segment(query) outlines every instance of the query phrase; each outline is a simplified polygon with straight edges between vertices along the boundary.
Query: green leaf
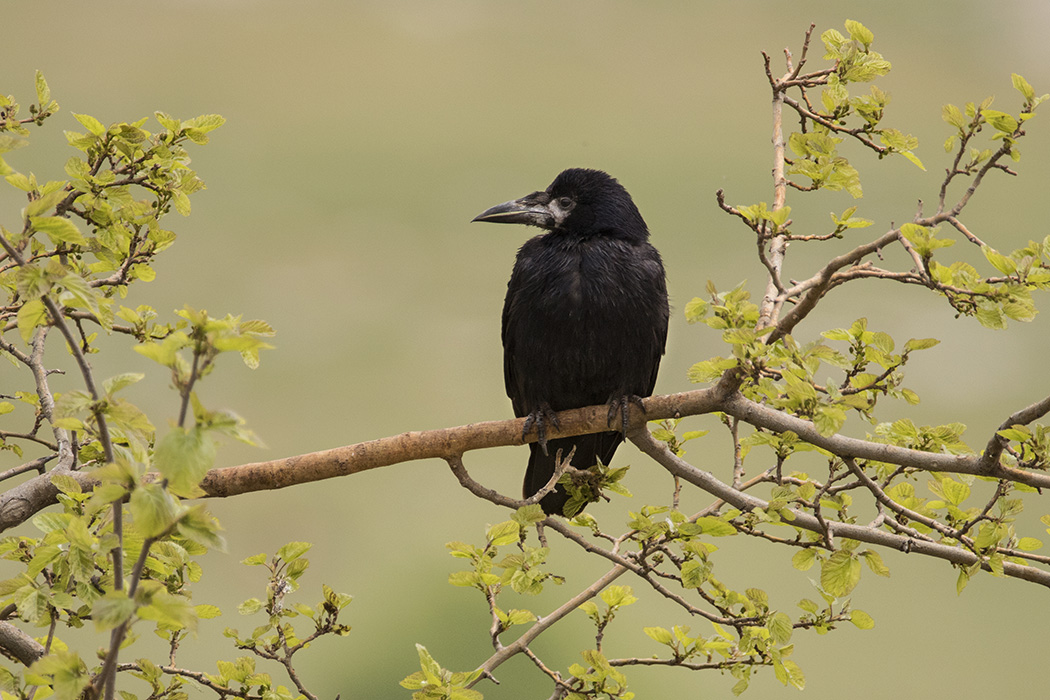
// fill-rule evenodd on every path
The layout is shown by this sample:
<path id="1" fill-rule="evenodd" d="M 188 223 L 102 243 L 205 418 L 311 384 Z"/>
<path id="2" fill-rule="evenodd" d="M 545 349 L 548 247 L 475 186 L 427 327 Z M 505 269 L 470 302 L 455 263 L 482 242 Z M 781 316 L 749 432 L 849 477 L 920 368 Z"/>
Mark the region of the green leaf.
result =
<path id="1" fill-rule="evenodd" d="M 1034 89 L 1025 78 L 1018 74 L 1013 73 L 1011 77 L 1013 87 L 1019 91 L 1025 97 L 1026 101 L 1032 101 L 1035 97 Z"/>
<path id="2" fill-rule="evenodd" d="M 175 132 L 181 130 L 181 121 L 168 115 L 165 113 L 157 111 L 154 114 L 159 123 L 166 129 Z"/>
<path id="3" fill-rule="evenodd" d="M 92 618 L 97 629 L 102 630 L 112 629 L 131 618 L 135 611 L 136 603 L 128 597 L 124 591 L 109 591 L 103 596 L 97 599 L 92 606 Z"/>
<path id="4" fill-rule="evenodd" d="M 419 658 L 422 670 L 429 684 L 436 686 L 444 685 L 441 675 L 441 667 L 429 653 L 425 647 L 419 644 L 416 644 L 417 651 Z"/>
<path id="5" fill-rule="evenodd" d="M 853 609 L 850 614 L 850 621 L 858 628 L 864 630 L 873 629 L 875 625 L 874 619 L 867 613 L 861 610 Z"/>
<path id="6" fill-rule="evenodd" d="M 707 580 L 707 576 L 702 563 L 694 559 L 685 562 L 681 567 L 682 586 L 685 588 L 697 588 Z"/>
<path id="7" fill-rule="evenodd" d="M 197 543 L 207 548 L 216 549 L 224 552 L 226 546 L 224 538 L 219 534 L 220 528 L 218 522 L 207 510 L 202 503 L 186 510 L 180 514 L 178 525 L 179 536 Z"/>
<path id="8" fill-rule="evenodd" d="M 792 638 L 793 628 L 791 618 L 783 612 L 776 612 L 769 620 L 767 627 L 773 639 L 779 644 L 786 644 Z"/>
<path id="9" fill-rule="evenodd" d="M 970 487 L 964 483 L 958 482 L 946 476 L 940 483 L 941 491 L 948 502 L 957 506 L 964 502 L 970 496 Z"/>
<path id="10" fill-rule="evenodd" d="M 295 560 L 302 556 L 312 548 L 312 543 L 306 542 L 289 542 L 277 550 L 277 554 L 284 562 L 290 562 Z"/>
<path id="11" fill-rule="evenodd" d="M 997 431 L 999 435 L 1013 441 L 1022 442 L 1032 437 L 1031 431 L 1024 425 L 1017 424 L 1010 428 Z"/>
<path id="12" fill-rule="evenodd" d="M 448 584 L 459 587 L 473 587 L 477 586 L 481 583 L 477 571 L 456 571 L 449 574 Z"/>
<path id="13" fill-rule="evenodd" d="M 38 70 L 37 73 L 37 102 L 41 107 L 46 108 L 51 99 L 51 88 L 47 87 L 47 82 L 44 78 L 44 74 Z M 1013 76 L 1016 78 L 1022 78 L 1019 76 Z"/>
<path id="14" fill-rule="evenodd" d="M 859 22 L 854 20 L 845 20 L 845 27 L 850 34 L 851 38 L 861 43 L 866 51 L 874 40 L 874 34 Z"/>
<path id="15" fill-rule="evenodd" d="M 997 523 L 990 521 L 985 521 L 980 527 L 977 536 L 974 541 L 975 546 L 980 549 L 987 549 L 991 547 L 996 546 L 1000 543 L 1006 534 L 1006 526 L 1001 523 Z"/>
<path id="16" fill-rule="evenodd" d="M 147 282 L 153 281 L 156 277 L 156 272 L 150 265 L 143 263 L 139 263 L 131 266 L 130 271 L 133 278 Z"/>
<path id="17" fill-rule="evenodd" d="M 21 148 L 28 145 L 28 141 L 9 134 L 0 133 L 0 154 Z M 0 176 L 7 178 L 16 172 L 0 158 Z"/>
<path id="18" fill-rule="evenodd" d="M 237 609 L 240 615 L 250 615 L 262 610 L 264 606 L 262 601 L 256 598 L 251 598 L 242 602 Z"/>
<path id="19" fill-rule="evenodd" d="M 806 612 L 811 614 L 815 614 L 819 611 L 819 606 L 813 601 L 807 598 L 808 599 L 803 599 L 798 602 L 797 606 Z"/>
<path id="20" fill-rule="evenodd" d="M 42 300 L 38 299 L 34 299 L 23 304 L 19 310 L 17 316 L 17 324 L 22 340 L 28 344 L 37 327 L 47 324 L 49 319 L 47 310 Z"/>
<path id="21" fill-rule="evenodd" d="M 49 691 L 54 690 L 53 694 L 48 696 L 54 700 L 74 700 L 82 696 L 84 689 L 92 680 L 84 663 L 76 653 L 53 649 L 50 654 L 41 657 L 26 671 L 25 680 L 36 686 L 44 686 Z M 4 692 L 5 697 L 17 697 Z"/>
<path id="22" fill-rule="evenodd" d="M 962 568 L 959 572 L 956 583 L 957 595 L 960 595 L 967 585 L 971 576 L 966 569 Z"/>
<path id="23" fill-rule="evenodd" d="M 158 444 L 154 457 L 154 467 L 169 481 L 169 487 L 177 494 L 188 495 L 192 494 L 209 469 L 213 466 L 215 455 L 215 444 L 206 431 L 198 427 L 187 429 L 175 427 Z"/>
<path id="24" fill-rule="evenodd" d="M 999 132 L 1011 134 L 1018 129 L 1018 121 L 1012 116 L 1006 113 L 995 110 L 983 109 L 981 113 L 985 120 L 995 128 Z"/>
<path id="25" fill-rule="evenodd" d="M 188 195 L 184 192 L 180 190 L 174 190 L 171 192 L 172 196 L 172 202 L 177 212 L 183 216 L 189 216 L 191 212 L 191 204 Z"/>
<path id="26" fill-rule="evenodd" d="M 97 137 L 103 136 L 106 132 L 106 127 L 95 118 L 89 115 L 73 113 L 74 118 L 90 132 Z"/>
<path id="27" fill-rule="evenodd" d="M 645 634 L 658 643 L 671 646 L 673 642 L 673 637 L 670 631 L 662 627 L 647 627 L 643 630 Z"/>
<path id="28" fill-rule="evenodd" d="M 714 537 L 730 536 L 737 534 L 737 530 L 729 523 L 717 517 L 711 516 L 705 516 L 699 518 L 694 522 L 702 528 L 703 534 Z"/>
<path id="29" fill-rule="evenodd" d="M 136 383 L 146 376 L 141 373 L 122 373 L 105 380 L 103 384 L 104 390 L 107 395 L 111 395 L 132 384 Z"/>
<path id="30" fill-rule="evenodd" d="M 184 598 L 173 596 L 165 591 L 161 591 L 152 597 L 149 604 L 139 608 L 137 615 L 144 620 L 150 620 L 171 628 L 181 629 L 193 624 L 194 620 L 193 609 Z"/>
<path id="31" fill-rule="evenodd" d="M 847 415 L 845 410 L 839 406 L 819 406 L 815 412 L 813 418 L 814 426 L 821 435 L 826 437 L 831 436 L 837 433 L 846 420 Z"/>
<path id="32" fill-rule="evenodd" d="M 904 349 L 908 352 L 916 350 L 921 350 L 931 348 L 939 344 L 940 340 L 933 338 L 925 338 L 923 339 L 909 339 L 906 343 Z"/>
<path id="33" fill-rule="evenodd" d="M 66 243 L 73 245 L 87 245 L 87 241 L 73 222 L 66 218 L 54 216 L 46 217 L 30 217 L 30 221 L 34 230 L 45 233 L 55 244 Z"/>
<path id="34" fill-rule="evenodd" d="M 163 533 L 175 523 L 177 506 L 169 493 L 158 483 L 150 483 L 138 487 L 133 491 L 129 500 L 129 508 L 137 528 L 141 534 L 147 537 L 156 537 Z"/>
<path id="35" fill-rule="evenodd" d="M 966 125 L 966 118 L 958 107 L 952 104 L 945 104 L 942 109 L 942 117 L 944 121 L 962 130 Z"/>
<path id="36" fill-rule="evenodd" d="M 603 601 L 611 608 L 615 608 L 630 605 L 638 600 L 633 594 L 632 588 L 628 586 L 613 585 L 602 591 L 600 595 Z"/>
<path id="37" fill-rule="evenodd" d="M 1004 330 L 1007 326 L 1002 313 L 998 307 L 990 305 L 980 305 L 975 312 L 976 319 L 984 326 L 996 330 Z"/>
<path id="38" fill-rule="evenodd" d="M 821 563 L 821 586 L 831 595 L 837 597 L 847 596 L 855 587 L 860 580 L 861 572 L 861 565 L 858 559 L 849 552 L 842 550 L 838 550 Z"/>
<path id="39" fill-rule="evenodd" d="M 706 301 L 698 297 L 695 297 L 687 303 L 684 310 L 685 316 L 688 323 L 696 323 L 703 319 L 707 314 L 710 304 Z"/>
<path id="40" fill-rule="evenodd" d="M 865 560 L 870 570 L 877 575 L 886 577 L 890 577 L 890 571 L 883 561 L 879 553 L 874 550 L 865 550 L 859 553 Z"/>
<path id="41" fill-rule="evenodd" d="M 782 227 L 787 221 L 790 215 L 791 207 L 785 205 L 775 210 L 769 214 L 768 219 L 778 227 Z"/>
<path id="42" fill-rule="evenodd" d="M 1034 551 L 1042 548 L 1043 544 L 1039 539 L 1032 537 L 1022 537 L 1017 541 L 1016 548 L 1022 551 Z"/>
<path id="43" fill-rule="evenodd" d="M 271 336 L 275 335 L 275 331 L 270 324 L 262 320 L 255 319 L 240 323 L 238 329 L 240 333 L 249 333 L 257 335 Z"/>
<path id="44" fill-rule="evenodd" d="M 225 124 L 225 118 L 217 114 L 206 114 L 194 118 L 187 121 L 183 126 L 195 129 L 202 133 L 207 133 Z"/>
<path id="45" fill-rule="evenodd" d="M 538 504 L 533 504 L 518 509 L 512 516 L 513 521 L 524 527 L 542 520 L 547 516 L 542 512 L 542 507 Z"/>
<path id="46" fill-rule="evenodd" d="M 74 495 L 83 493 L 83 489 L 78 481 L 68 474 L 54 474 L 52 471 L 51 483 L 61 492 L 68 495 Z M 0 408 L 0 413 L 3 413 L 2 408 Z"/>
<path id="47" fill-rule="evenodd" d="M 987 246 L 983 246 L 982 251 L 988 261 L 999 271 L 1007 276 L 1014 275 L 1017 271 L 1017 266 L 1015 262 L 1009 258 L 999 253 L 993 249 Z"/>
<path id="48" fill-rule="evenodd" d="M 792 564 L 794 568 L 803 571 L 810 569 L 816 562 L 816 552 L 813 548 L 799 549 L 792 557 Z"/>
<path id="49" fill-rule="evenodd" d="M 145 357 L 153 360 L 166 367 L 174 367 L 175 365 L 178 351 L 192 343 L 186 333 L 179 331 L 167 335 L 162 342 L 147 342 L 136 346 L 132 349 Z"/>
<path id="50" fill-rule="evenodd" d="M 908 150 L 903 150 L 898 152 L 922 170 L 925 171 L 926 169 L 922 162 L 912 151 Z"/>
<path id="51" fill-rule="evenodd" d="M 514 543 L 520 539 L 521 527 L 516 521 L 508 520 L 493 526 L 487 531 L 487 539 L 493 546 L 502 546 Z"/>

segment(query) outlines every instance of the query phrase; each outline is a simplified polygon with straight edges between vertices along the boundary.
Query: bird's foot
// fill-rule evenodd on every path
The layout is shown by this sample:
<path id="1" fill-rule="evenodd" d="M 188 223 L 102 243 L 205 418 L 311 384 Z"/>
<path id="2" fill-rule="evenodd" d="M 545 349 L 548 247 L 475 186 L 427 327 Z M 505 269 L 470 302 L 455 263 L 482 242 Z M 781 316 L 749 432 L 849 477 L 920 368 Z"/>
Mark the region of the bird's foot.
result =
<path id="1" fill-rule="evenodd" d="M 559 421 L 556 414 L 545 401 L 527 416 L 523 427 L 522 436 L 523 442 L 532 429 L 535 428 L 537 437 L 537 441 L 543 451 L 544 455 L 548 455 L 547 444 L 546 429 L 548 425 L 558 428 L 560 427 Z"/>
<path id="2" fill-rule="evenodd" d="M 607 422 L 609 427 L 614 427 L 617 416 L 619 413 L 620 423 L 620 431 L 626 440 L 629 423 L 629 408 L 630 404 L 635 404 L 645 415 L 646 411 L 642 397 L 632 394 L 613 397 L 609 402 Z"/>

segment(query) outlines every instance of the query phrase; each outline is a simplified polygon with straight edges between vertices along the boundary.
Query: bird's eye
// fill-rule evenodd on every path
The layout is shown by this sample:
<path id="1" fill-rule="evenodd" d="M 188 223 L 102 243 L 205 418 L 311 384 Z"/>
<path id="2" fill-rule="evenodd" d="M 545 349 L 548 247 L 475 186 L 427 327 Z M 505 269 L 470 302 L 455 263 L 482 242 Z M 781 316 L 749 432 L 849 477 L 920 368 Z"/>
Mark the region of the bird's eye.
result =
<path id="1" fill-rule="evenodd" d="M 572 199 L 568 197 L 562 197 L 557 200 L 558 206 L 564 211 L 568 211 L 575 205 Z"/>

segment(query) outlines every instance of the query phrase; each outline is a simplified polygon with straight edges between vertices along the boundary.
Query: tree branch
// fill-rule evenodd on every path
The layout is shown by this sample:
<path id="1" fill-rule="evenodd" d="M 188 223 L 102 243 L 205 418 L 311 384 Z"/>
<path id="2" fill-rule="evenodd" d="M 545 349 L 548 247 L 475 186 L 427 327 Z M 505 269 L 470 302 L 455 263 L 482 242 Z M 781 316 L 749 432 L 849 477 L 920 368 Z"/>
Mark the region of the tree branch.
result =
<path id="1" fill-rule="evenodd" d="M 768 502 L 733 489 L 710 473 L 694 467 L 672 453 L 665 444 L 656 440 L 645 430 L 632 432 L 629 437 L 634 444 L 672 473 L 741 510 L 768 509 Z M 941 559 L 963 566 L 970 566 L 980 561 L 983 568 L 990 571 L 991 567 L 974 553 L 964 549 L 897 535 L 869 527 L 836 521 L 825 524 L 830 527 L 829 536 L 852 539 L 906 552 L 914 552 Z M 1050 588 L 1050 572 L 1028 566 L 1004 562 L 1002 571 L 1005 575 L 1033 582 Z M 784 525 L 804 529 L 824 535 L 825 529 L 815 516 L 793 509 L 790 520 L 784 520 Z"/>

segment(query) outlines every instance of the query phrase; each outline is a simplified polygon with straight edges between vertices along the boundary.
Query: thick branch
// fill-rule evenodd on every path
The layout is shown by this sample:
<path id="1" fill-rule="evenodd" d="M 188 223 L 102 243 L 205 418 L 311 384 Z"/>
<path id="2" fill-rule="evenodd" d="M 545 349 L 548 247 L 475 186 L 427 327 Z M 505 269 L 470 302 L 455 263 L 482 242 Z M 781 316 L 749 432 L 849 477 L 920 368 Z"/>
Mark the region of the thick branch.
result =
<path id="1" fill-rule="evenodd" d="M 269 461 L 209 470 L 201 484 L 206 497 L 227 497 L 257 491 L 278 489 L 420 459 L 451 459 L 471 450 L 522 444 L 536 440 L 533 434 L 522 440 L 523 419 L 486 422 L 438 430 L 414 432 L 328 450 Z M 822 436 L 810 422 L 769 408 L 749 400 L 735 392 L 735 381 L 731 374 L 714 387 L 644 399 L 645 414 L 632 406 L 629 415 L 629 432 L 643 426 L 646 421 L 723 412 L 752 425 L 776 432 L 792 431 L 806 441 L 843 457 L 877 461 L 923 470 L 978 475 L 1022 483 L 1035 487 L 1050 487 L 1050 475 L 1005 467 L 976 456 L 962 456 L 925 452 L 838 435 Z M 31 479 L 0 495 L 0 532 L 21 523 L 56 501 L 57 489 L 51 484 L 49 473 Z M 606 406 L 595 406 L 559 413 L 560 428 L 548 428 L 548 439 L 608 430 Z M 61 469 L 77 480 L 86 491 L 94 487 L 90 474 Z"/>
<path id="2" fill-rule="evenodd" d="M 1050 410 L 1050 395 L 1048 397 L 1013 414 L 1004 420 L 985 448 L 984 461 L 989 465 L 997 464 L 1002 453 L 1009 440 L 999 435 L 998 431 L 1004 430 L 1016 425 L 1026 425 L 1046 415 Z"/>
<path id="3" fill-rule="evenodd" d="M 27 634 L 17 627 L 5 621 L 0 621 L 0 652 L 27 667 L 45 654 L 44 647 Z"/>
<path id="4" fill-rule="evenodd" d="M 792 431 L 805 441 L 829 451 L 841 457 L 850 457 L 893 464 L 928 471 L 968 474 L 1012 481 L 1040 488 L 1050 487 L 1050 475 L 1005 467 L 995 463 L 989 463 L 982 457 L 970 455 L 963 456 L 920 451 L 891 445 L 866 441 L 837 434 L 830 436 L 821 435 L 811 422 L 768 408 L 736 393 L 719 409 L 754 426 L 780 433 Z"/>

